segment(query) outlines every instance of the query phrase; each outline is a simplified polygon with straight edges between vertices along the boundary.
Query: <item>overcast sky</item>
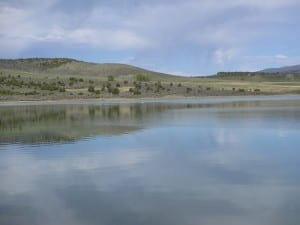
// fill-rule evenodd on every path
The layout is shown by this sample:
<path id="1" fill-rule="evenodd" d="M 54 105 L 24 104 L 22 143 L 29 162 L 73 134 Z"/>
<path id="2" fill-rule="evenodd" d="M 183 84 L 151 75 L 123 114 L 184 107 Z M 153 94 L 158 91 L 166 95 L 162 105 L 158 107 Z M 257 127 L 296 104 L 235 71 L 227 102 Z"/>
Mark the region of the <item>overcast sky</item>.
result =
<path id="1" fill-rule="evenodd" d="M 160 71 L 188 75 L 212 74 L 219 71 L 253 71 L 265 68 L 287 65 L 300 64 L 300 0 L 105 0 L 0 0 L 0 58 L 51 57 L 66 57 L 93 62 L 113 62 L 126 63 Z"/>

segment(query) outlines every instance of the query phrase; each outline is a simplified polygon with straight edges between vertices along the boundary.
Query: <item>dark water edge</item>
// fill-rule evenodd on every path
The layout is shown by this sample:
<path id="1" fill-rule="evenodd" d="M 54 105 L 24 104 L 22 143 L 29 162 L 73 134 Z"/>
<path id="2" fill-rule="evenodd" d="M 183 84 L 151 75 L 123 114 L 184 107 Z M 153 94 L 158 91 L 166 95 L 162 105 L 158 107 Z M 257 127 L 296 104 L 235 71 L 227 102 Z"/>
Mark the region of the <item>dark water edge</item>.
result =
<path id="1" fill-rule="evenodd" d="M 50 224 L 162 224 L 166 225 L 187 224 L 199 224 L 210 225 L 214 224 L 235 225 L 297 224 L 300 220 L 300 151 L 300 97 L 294 96 L 273 97 L 182 99 L 140 100 L 133 102 L 87 102 L 78 104 L 14 105 L 0 105 L 0 224 Z"/>

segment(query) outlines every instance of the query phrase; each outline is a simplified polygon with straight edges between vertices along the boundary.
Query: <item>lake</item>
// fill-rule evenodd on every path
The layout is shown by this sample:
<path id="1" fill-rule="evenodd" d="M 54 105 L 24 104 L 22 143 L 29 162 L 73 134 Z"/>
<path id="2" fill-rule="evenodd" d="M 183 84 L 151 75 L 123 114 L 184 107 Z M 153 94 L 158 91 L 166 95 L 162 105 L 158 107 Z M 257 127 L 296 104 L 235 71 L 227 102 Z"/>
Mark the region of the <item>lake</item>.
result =
<path id="1" fill-rule="evenodd" d="M 222 225 L 299 225 L 300 214 L 300 97 L 288 96 L 278 97 L 263 97 L 141 100 L 121 102 L 93 101 L 77 103 L 21 103 L 17 105 L 8 103 L 0 103 L 0 225 L 7 225 L 97 225 Z"/>

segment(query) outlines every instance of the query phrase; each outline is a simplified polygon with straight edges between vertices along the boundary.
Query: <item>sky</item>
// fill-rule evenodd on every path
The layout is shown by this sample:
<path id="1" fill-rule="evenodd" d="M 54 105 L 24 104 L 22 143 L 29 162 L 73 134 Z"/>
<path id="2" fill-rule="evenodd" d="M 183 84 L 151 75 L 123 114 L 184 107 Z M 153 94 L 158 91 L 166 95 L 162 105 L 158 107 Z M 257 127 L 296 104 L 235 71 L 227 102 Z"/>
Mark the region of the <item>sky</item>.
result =
<path id="1" fill-rule="evenodd" d="M 300 64 L 300 0 L 105 0 L 0 0 L 0 58 L 55 57 L 66 57 L 91 62 L 102 63 L 107 62 L 124 63 L 162 72 L 188 76 L 195 75 L 207 75 L 214 74 L 220 71 L 255 71 L 266 68 Z"/>

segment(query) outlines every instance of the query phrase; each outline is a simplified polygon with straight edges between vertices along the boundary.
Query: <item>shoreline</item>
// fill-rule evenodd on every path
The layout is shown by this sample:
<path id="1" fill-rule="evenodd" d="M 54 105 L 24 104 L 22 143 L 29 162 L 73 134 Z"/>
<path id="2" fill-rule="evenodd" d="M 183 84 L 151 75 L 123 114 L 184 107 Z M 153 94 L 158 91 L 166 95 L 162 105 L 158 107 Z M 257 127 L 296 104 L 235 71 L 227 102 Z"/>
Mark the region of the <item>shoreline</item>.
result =
<path id="1" fill-rule="evenodd" d="M 229 100 L 236 101 L 247 100 L 251 101 L 268 100 L 291 100 L 296 98 L 300 100 L 300 95 L 284 94 L 280 95 L 260 95 L 226 96 L 187 96 L 189 97 L 181 96 L 175 96 L 153 97 L 131 98 L 101 98 L 79 99 L 68 99 L 46 100 L 0 100 L 0 107 L 7 106 L 32 106 L 37 105 L 35 106 L 44 105 L 88 105 L 99 104 L 101 105 L 118 104 L 148 103 L 171 102 L 177 103 L 175 102 L 190 101 L 201 101 L 205 102 L 205 100 L 216 100 L 214 101 L 223 100 Z"/>

